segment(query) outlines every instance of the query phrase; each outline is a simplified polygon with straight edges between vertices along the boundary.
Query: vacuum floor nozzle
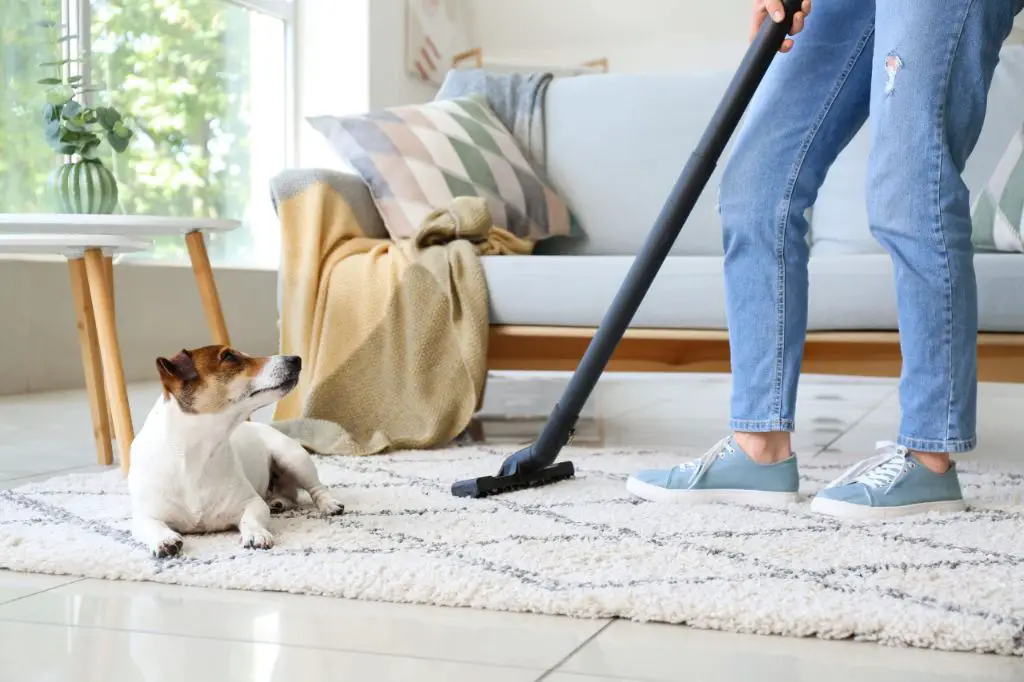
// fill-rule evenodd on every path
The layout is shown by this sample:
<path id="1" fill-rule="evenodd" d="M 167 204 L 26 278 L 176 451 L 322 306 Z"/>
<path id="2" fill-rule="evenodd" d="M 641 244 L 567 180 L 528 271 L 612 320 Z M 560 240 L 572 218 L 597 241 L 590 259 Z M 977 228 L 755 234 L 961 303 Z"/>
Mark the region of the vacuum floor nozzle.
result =
<path id="1" fill-rule="evenodd" d="M 506 475 L 487 476 L 457 482 L 452 485 L 452 495 L 459 497 L 483 498 L 490 495 L 549 484 L 574 477 L 575 471 L 573 463 L 569 461 L 564 461 L 551 466 L 528 472 L 518 472 Z"/>

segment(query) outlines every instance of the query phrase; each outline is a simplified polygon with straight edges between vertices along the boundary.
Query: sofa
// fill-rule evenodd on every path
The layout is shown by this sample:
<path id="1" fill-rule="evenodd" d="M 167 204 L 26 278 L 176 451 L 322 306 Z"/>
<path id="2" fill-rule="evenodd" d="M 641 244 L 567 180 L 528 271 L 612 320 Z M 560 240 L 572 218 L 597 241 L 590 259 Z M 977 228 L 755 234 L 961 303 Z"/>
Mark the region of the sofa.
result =
<path id="1" fill-rule="evenodd" d="M 491 369 L 566 370 L 575 367 L 732 75 L 728 72 L 686 74 L 610 74 L 557 78 L 546 95 L 547 175 L 573 210 L 584 236 L 543 240 L 531 257 L 483 257 L 490 298 L 491 330 L 488 356 Z M 804 372 L 872 376 L 899 376 L 900 358 L 892 264 L 868 230 L 865 201 L 866 128 L 839 157 L 810 213 L 811 233 L 809 334 L 805 353 Z M 723 247 L 715 196 L 721 164 L 682 232 L 611 363 L 612 371 L 729 371 L 722 271 Z M 980 304 L 979 377 L 988 381 L 1024 381 L 1024 254 L 979 252 L 976 257 Z M 972 192 L 986 182 L 1012 134 L 1024 124 L 1024 47 L 1005 51 L 993 84 L 985 127 L 964 176 Z M 355 175 L 331 174 L 363 221 L 386 236 L 364 183 Z"/>

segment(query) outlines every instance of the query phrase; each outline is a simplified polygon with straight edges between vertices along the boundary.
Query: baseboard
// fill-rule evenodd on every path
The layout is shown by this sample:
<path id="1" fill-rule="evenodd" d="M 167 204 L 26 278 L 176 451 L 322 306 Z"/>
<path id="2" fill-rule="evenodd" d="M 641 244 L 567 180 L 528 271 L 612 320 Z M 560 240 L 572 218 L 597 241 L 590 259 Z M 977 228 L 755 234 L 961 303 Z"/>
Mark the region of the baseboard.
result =
<path id="1" fill-rule="evenodd" d="M 65 262 L 0 260 L 0 318 L 3 322 L 3 340 L 0 346 L 0 395 L 80 388 L 85 384 L 78 345 L 68 269 Z M 154 380 L 156 357 L 211 342 L 191 270 L 185 267 L 126 263 L 115 268 L 116 311 L 125 372 L 127 381 Z M 261 354 L 272 353 L 277 349 L 276 272 L 225 268 L 216 270 L 216 279 L 233 345 L 248 352 Z"/>

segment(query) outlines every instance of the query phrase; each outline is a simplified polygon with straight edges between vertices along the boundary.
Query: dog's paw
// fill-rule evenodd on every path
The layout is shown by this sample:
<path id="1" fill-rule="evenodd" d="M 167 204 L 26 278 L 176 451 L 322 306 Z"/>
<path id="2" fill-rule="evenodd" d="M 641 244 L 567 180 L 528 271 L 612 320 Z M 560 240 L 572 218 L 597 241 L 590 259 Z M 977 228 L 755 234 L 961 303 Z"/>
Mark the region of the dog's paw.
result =
<path id="1" fill-rule="evenodd" d="M 324 496 L 317 500 L 316 505 L 322 517 L 329 517 L 343 514 L 345 509 L 344 505 L 340 503 L 328 496 Z"/>
<path id="2" fill-rule="evenodd" d="M 275 543 L 272 534 L 266 529 L 259 528 L 257 529 L 250 529 L 242 532 L 242 543 L 244 548 L 249 549 L 260 549 L 264 550 L 271 549 Z"/>
<path id="3" fill-rule="evenodd" d="M 294 501 L 282 496 L 274 496 L 268 502 L 268 506 L 272 514 L 278 514 L 293 510 L 297 506 Z"/>
<path id="4" fill-rule="evenodd" d="M 183 540 L 180 535 L 176 534 L 166 537 L 150 548 L 152 553 L 155 558 L 167 558 L 175 556 L 179 554 L 183 546 Z"/>

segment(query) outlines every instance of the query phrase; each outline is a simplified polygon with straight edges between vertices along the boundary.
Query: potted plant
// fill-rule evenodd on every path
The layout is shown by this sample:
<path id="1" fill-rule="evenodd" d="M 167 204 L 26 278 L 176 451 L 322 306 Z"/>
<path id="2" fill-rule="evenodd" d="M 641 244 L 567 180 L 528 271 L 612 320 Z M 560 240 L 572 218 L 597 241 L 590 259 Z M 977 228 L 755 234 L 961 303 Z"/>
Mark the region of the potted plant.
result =
<path id="1" fill-rule="evenodd" d="M 55 207 L 64 213 L 109 214 L 117 207 L 118 189 L 115 177 L 99 158 L 99 149 L 104 139 L 115 152 L 122 153 L 127 149 L 132 133 L 121 115 L 115 108 L 102 106 L 93 108 L 82 104 L 79 99 L 86 92 L 98 92 L 100 88 L 84 88 L 80 75 L 70 75 L 70 65 L 77 60 L 63 59 L 59 61 L 42 63 L 41 67 L 54 70 L 55 74 L 38 80 L 39 84 L 47 86 L 43 115 L 46 140 L 53 150 L 65 157 L 65 163 L 51 173 L 48 183 L 48 189 Z M 54 22 L 44 21 L 39 24 L 48 31 L 59 30 Z M 59 45 L 77 37 L 72 35 L 62 35 L 55 40 Z"/>

